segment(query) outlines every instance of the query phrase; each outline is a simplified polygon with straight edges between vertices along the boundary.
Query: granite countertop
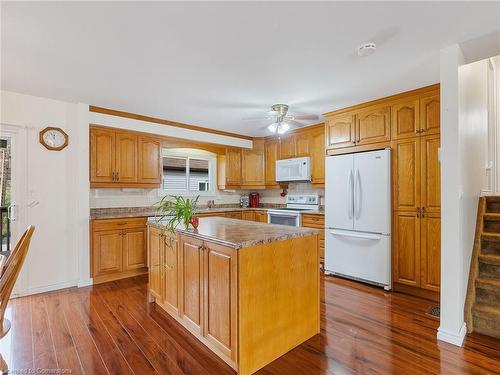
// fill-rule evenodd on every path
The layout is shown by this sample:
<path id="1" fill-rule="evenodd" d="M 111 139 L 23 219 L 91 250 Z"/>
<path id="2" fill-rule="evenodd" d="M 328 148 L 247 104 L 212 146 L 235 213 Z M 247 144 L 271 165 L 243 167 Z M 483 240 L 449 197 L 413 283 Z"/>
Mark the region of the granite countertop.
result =
<path id="1" fill-rule="evenodd" d="M 106 208 L 92 208 L 90 211 L 90 219 L 115 219 L 122 218 L 145 217 L 152 217 L 156 216 L 156 208 L 151 206 L 147 207 L 128 207 Z M 268 207 L 251 208 L 235 207 L 216 207 L 212 208 L 201 208 L 195 211 L 198 213 L 212 213 L 223 212 L 246 211 L 267 211 L 274 208 Z M 324 215 L 324 209 L 317 210 L 304 211 L 305 214 L 311 214 Z"/>
<path id="2" fill-rule="evenodd" d="M 177 230 L 179 233 L 187 235 L 237 249 L 272 242 L 300 237 L 304 237 L 320 233 L 320 231 L 316 229 L 263 223 L 218 217 L 199 218 L 199 225 L 197 229 L 190 228 L 189 230 L 182 229 L 180 225 Z M 148 225 L 160 228 L 163 223 L 151 217 L 148 221 Z"/>

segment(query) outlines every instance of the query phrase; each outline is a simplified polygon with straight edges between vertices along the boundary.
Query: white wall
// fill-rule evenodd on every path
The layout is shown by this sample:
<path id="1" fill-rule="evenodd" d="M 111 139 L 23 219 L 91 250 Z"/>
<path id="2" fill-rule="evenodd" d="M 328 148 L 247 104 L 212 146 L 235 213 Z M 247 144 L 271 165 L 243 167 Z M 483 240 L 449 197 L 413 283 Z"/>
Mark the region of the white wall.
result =
<path id="1" fill-rule="evenodd" d="M 464 59 L 459 46 L 455 45 L 441 51 L 441 189 L 443 193 L 441 199 L 442 224 L 441 243 L 441 317 L 438 338 L 457 345 L 461 345 L 466 332 L 464 320 L 464 306 L 467 290 L 470 262 L 475 230 L 478 199 L 482 191 L 488 189 L 488 175 L 487 166 L 489 162 L 488 93 L 488 61 L 486 60 L 464 66 Z"/>
<path id="2" fill-rule="evenodd" d="M 78 138 L 88 132 L 88 126 L 81 131 L 79 125 L 88 112 L 88 106 L 69 103 L 10 92 L 1 91 L 1 122 L 26 127 L 27 189 L 27 197 L 21 197 L 22 209 L 26 209 L 26 224 L 35 224 L 36 228 L 26 263 L 23 271 L 24 287 L 18 292 L 27 294 L 77 285 L 80 281 L 79 268 L 80 251 L 86 246 L 82 241 L 88 224 L 88 201 L 89 193 L 88 184 L 80 185 L 82 180 L 88 181 L 88 168 L 82 169 L 89 154 L 80 148 L 80 141 L 89 142 Z M 48 126 L 60 127 L 69 135 L 69 144 L 63 151 L 48 151 L 38 142 L 39 131 Z M 39 201 L 30 209 L 26 204 Z M 82 210 L 87 211 L 82 217 Z"/>

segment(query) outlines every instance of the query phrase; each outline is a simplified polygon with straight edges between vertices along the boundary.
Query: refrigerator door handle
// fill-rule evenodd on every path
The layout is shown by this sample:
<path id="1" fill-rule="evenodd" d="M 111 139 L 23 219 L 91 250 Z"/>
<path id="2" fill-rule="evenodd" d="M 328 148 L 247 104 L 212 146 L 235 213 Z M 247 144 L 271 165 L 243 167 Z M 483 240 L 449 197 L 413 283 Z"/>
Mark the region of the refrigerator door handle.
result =
<path id="1" fill-rule="evenodd" d="M 354 232 L 338 230 L 332 230 L 331 229 L 330 234 L 339 236 L 356 238 L 360 239 L 375 240 L 380 240 L 381 236 L 376 234 L 366 233 Z"/>
<path id="2" fill-rule="evenodd" d="M 353 218 L 353 193 L 354 195 L 353 188 L 353 174 L 352 170 L 349 171 L 348 186 L 348 190 L 347 188 L 348 194 L 348 218 L 351 219 Z"/>
<path id="3" fill-rule="evenodd" d="M 355 192 L 356 198 L 356 204 L 355 219 L 359 219 L 361 215 L 362 205 L 362 200 L 361 198 L 362 194 L 361 188 L 362 190 L 361 183 L 361 178 L 360 174 L 359 169 L 356 169 L 356 174 L 355 178 L 356 184 Z"/>

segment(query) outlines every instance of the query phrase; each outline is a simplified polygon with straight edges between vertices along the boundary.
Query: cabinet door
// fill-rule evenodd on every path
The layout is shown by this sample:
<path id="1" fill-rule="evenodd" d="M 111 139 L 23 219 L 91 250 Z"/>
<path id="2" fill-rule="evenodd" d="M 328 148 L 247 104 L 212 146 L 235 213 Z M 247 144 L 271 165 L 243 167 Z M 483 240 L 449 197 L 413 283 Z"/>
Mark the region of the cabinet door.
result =
<path id="1" fill-rule="evenodd" d="M 353 115 L 349 114 L 347 115 L 343 115 L 332 117 L 327 119 L 326 124 L 326 149 L 332 149 L 341 148 L 353 146 L 355 145 L 355 131 L 354 120 Z"/>
<path id="2" fill-rule="evenodd" d="M 91 128 L 90 133 L 90 182 L 114 182 L 115 162 L 115 133 L 112 131 L 104 129 L 97 129 Z"/>
<path id="3" fill-rule="evenodd" d="M 420 284 L 420 265 L 421 261 L 420 254 L 420 220 L 417 216 L 415 211 L 411 212 L 394 212 L 393 237 L 393 251 L 394 261 L 393 263 L 394 281 L 399 283 L 418 287 Z"/>
<path id="4" fill-rule="evenodd" d="M 296 139 L 295 144 L 296 142 L 296 151 L 295 156 L 298 157 L 310 156 L 311 149 L 310 144 L 310 135 L 304 132 L 300 134 L 295 137 Z"/>
<path id="5" fill-rule="evenodd" d="M 135 229 L 128 229 L 124 231 L 123 238 L 123 262 L 124 260 L 123 269 L 126 270 L 131 270 L 146 267 L 146 228 L 137 228 Z"/>
<path id="6" fill-rule="evenodd" d="M 241 220 L 242 218 L 242 212 L 228 212 L 224 214 L 224 217 L 233 219 L 237 219 Z"/>
<path id="7" fill-rule="evenodd" d="M 372 144 L 379 142 L 390 141 L 390 107 L 376 107 L 371 109 L 365 110 L 356 114 L 356 145 Z"/>
<path id="8" fill-rule="evenodd" d="M 276 170 L 276 161 L 278 158 L 278 145 L 277 141 L 273 140 L 265 142 L 265 184 L 271 186 L 276 184 L 276 178 L 275 174 Z"/>
<path id="9" fill-rule="evenodd" d="M 124 183 L 132 183 L 137 182 L 138 139 L 136 135 L 128 133 L 116 133 L 116 156 L 115 160 L 116 166 L 116 181 Z"/>
<path id="10" fill-rule="evenodd" d="M 165 271 L 164 276 L 164 303 L 168 311 L 173 314 L 179 315 L 180 296 L 179 273 L 179 244 L 176 237 L 172 238 L 167 236 L 164 240 L 164 267 Z"/>
<path id="11" fill-rule="evenodd" d="M 123 268 L 122 249 L 123 243 L 122 230 L 110 230 L 108 231 L 95 231 L 93 234 L 93 277 L 119 272 L 121 272 Z"/>
<path id="12" fill-rule="evenodd" d="M 204 259 L 204 335 L 206 339 L 226 356 L 234 360 L 236 359 L 237 329 L 237 259 L 236 250 L 207 242 L 205 242 Z"/>
<path id="13" fill-rule="evenodd" d="M 398 139 L 409 138 L 417 136 L 420 128 L 420 124 L 419 99 L 414 99 L 398 103 L 392 106 L 391 111 L 392 119 L 391 123 L 392 131 L 392 139 Z"/>
<path id="14" fill-rule="evenodd" d="M 242 180 L 241 175 L 241 149 L 226 149 L 226 185 L 240 185 Z"/>
<path id="15" fill-rule="evenodd" d="M 279 147 L 280 153 L 279 158 L 281 159 L 285 159 L 292 158 L 296 156 L 296 137 L 292 135 L 288 136 L 285 136 L 280 139 Z"/>
<path id="16" fill-rule="evenodd" d="M 416 212 L 417 207 L 420 205 L 420 136 L 412 138 L 394 141 L 392 143 L 393 153 L 392 157 L 393 179 L 393 209 L 396 210 Z"/>
<path id="17" fill-rule="evenodd" d="M 242 180 L 242 185 L 257 186 L 265 184 L 264 150 L 242 150 L 242 166 L 241 170 Z"/>
<path id="18" fill-rule="evenodd" d="M 440 205 L 441 201 L 440 188 L 440 163 L 439 159 L 440 137 L 438 133 L 437 135 L 433 135 L 421 137 L 421 205 L 425 212 L 426 213 L 440 213 Z"/>
<path id="19" fill-rule="evenodd" d="M 181 316 L 184 323 L 187 328 L 194 333 L 202 335 L 203 319 L 202 313 L 203 303 L 203 242 L 199 240 L 186 236 L 182 236 L 179 244 L 181 273 L 181 294 L 182 298 L 181 311 Z"/>
<path id="20" fill-rule="evenodd" d="M 440 291 L 440 267 L 441 263 L 440 260 L 441 256 L 440 249 L 440 243 L 441 233 L 440 226 L 441 222 L 440 215 L 435 213 L 427 214 L 426 212 L 421 219 L 421 287 L 429 290 L 436 291 Z"/>
<path id="21" fill-rule="evenodd" d="M 311 134 L 310 141 L 310 152 L 312 167 L 312 184 L 325 184 L 325 132 L 323 128 Z"/>
<path id="22" fill-rule="evenodd" d="M 421 115 L 420 118 L 422 135 L 439 134 L 440 132 L 440 97 L 438 93 L 420 99 L 420 104 Z"/>
<path id="23" fill-rule="evenodd" d="M 138 182 L 140 183 L 157 184 L 159 187 L 161 180 L 160 150 L 160 142 L 156 139 L 144 137 L 139 137 L 139 163 L 138 167 L 139 175 Z"/>
<path id="24" fill-rule="evenodd" d="M 242 220 L 255 221 L 255 212 L 253 211 L 243 211 L 241 215 L 242 215 Z"/>
<path id="25" fill-rule="evenodd" d="M 267 212 L 261 212 L 257 211 L 256 213 L 255 211 L 255 221 L 258 222 L 262 222 L 267 223 L 268 219 L 268 217 Z"/>
<path id="26" fill-rule="evenodd" d="M 149 279 L 149 288 L 150 292 L 155 297 L 161 300 L 163 299 L 162 283 L 163 263 L 163 240 L 160 229 L 149 227 L 148 244 L 148 257 Z"/>

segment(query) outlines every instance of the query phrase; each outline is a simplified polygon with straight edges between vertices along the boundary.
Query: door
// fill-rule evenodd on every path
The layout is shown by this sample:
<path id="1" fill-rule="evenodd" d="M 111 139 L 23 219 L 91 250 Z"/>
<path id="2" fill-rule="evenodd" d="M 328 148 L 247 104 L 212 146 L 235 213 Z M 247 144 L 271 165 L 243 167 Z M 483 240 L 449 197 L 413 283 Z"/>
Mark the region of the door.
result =
<path id="1" fill-rule="evenodd" d="M 394 104 L 391 109 L 391 113 L 392 119 L 391 123 L 392 131 L 392 139 L 399 139 L 415 137 L 419 133 L 420 127 L 420 116 L 419 99 L 412 99 Z"/>
<path id="2" fill-rule="evenodd" d="M 164 243 L 164 291 L 164 303 L 169 312 L 175 315 L 179 315 L 180 294 L 179 281 L 179 245 L 176 237 L 167 237 L 163 239 Z"/>
<path id="3" fill-rule="evenodd" d="M 265 183 L 264 150 L 242 150 L 242 166 L 241 170 L 242 176 L 242 185 L 264 185 Z"/>
<path id="4" fill-rule="evenodd" d="M 273 140 L 274 141 L 269 141 L 265 143 L 265 185 L 277 185 L 275 171 L 276 173 L 276 161 L 278 158 L 278 145 L 277 141 Z"/>
<path id="5" fill-rule="evenodd" d="M 115 133 L 116 132 L 104 129 L 90 128 L 90 155 L 91 159 L 90 164 L 91 169 L 90 174 L 91 182 L 114 182 L 115 178 Z"/>
<path id="6" fill-rule="evenodd" d="M 417 208 L 420 204 L 420 143 L 420 136 L 412 138 L 394 141 L 392 142 L 393 156 L 393 189 L 394 205 L 393 209 L 397 211 L 409 211 L 416 212 Z"/>
<path id="7" fill-rule="evenodd" d="M 431 213 L 422 215 L 421 222 L 421 287 L 430 290 L 439 292 L 440 288 L 440 278 L 441 274 L 440 270 L 441 260 L 440 244 L 441 234 L 441 219 L 439 214 Z"/>
<path id="8" fill-rule="evenodd" d="M 146 228 L 137 228 L 135 229 L 127 229 L 123 231 L 123 258 L 124 262 L 123 269 L 126 270 L 132 270 L 141 268 L 146 267 Z"/>
<path id="9" fill-rule="evenodd" d="M 285 159 L 292 158 L 296 156 L 296 137 L 292 135 L 293 136 L 281 137 L 280 142 L 280 159 Z"/>
<path id="10" fill-rule="evenodd" d="M 240 185 L 242 180 L 241 175 L 241 149 L 226 149 L 226 181 L 227 185 Z"/>
<path id="11" fill-rule="evenodd" d="M 181 283 L 181 294 L 182 298 L 181 317 L 188 329 L 197 334 L 202 334 L 203 320 L 202 312 L 203 294 L 203 242 L 199 240 L 185 236 L 181 236 L 180 247 Z"/>
<path id="12" fill-rule="evenodd" d="M 111 273 L 121 272 L 123 269 L 123 256 L 122 258 L 123 250 L 123 230 L 109 230 L 107 231 L 95 231 L 93 237 L 93 253 L 96 258 L 93 263 L 93 277 L 99 276 Z"/>
<path id="13" fill-rule="evenodd" d="M 144 137 L 139 137 L 139 177 L 137 182 L 140 183 L 156 184 L 160 185 L 161 180 L 160 151 L 160 142 L 155 139 Z"/>
<path id="14" fill-rule="evenodd" d="M 432 95 L 420 99 L 421 119 L 420 118 L 421 126 L 422 135 L 439 134 L 440 132 L 440 98 L 439 93 Z"/>
<path id="15" fill-rule="evenodd" d="M 367 152 L 354 154 L 354 221 L 353 229 L 359 231 L 377 233 L 390 234 L 391 230 L 391 203 L 390 150 L 381 150 L 379 151 Z"/>
<path id="16" fill-rule="evenodd" d="M 391 286 L 391 237 L 379 234 L 365 233 L 332 229 L 328 229 L 326 238 L 327 254 L 325 261 L 325 269 L 335 273 L 368 281 L 386 286 Z"/>
<path id="17" fill-rule="evenodd" d="M 419 287 L 421 282 L 420 277 L 420 266 L 421 262 L 420 251 L 420 244 L 421 240 L 420 233 L 420 219 L 414 210 L 409 212 L 394 212 L 393 243 L 393 253 L 394 259 L 393 263 L 394 271 L 394 281 L 403 284 Z"/>
<path id="18" fill-rule="evenodd" d="M 326 146 L 328 149 L 332 149 L 348 147 L 355 145 L 355 136 L 354 117 L 349 114 L 348 115 L 344 115 L 332 117 L 327 119 L 326 124 Z"/>
<path id="19" fill-rule="evenodd" d="M 441 194 L 440 193 L 440 162 L 439 160 L 440 134 L 421 137 L 421 202 L 421 206 L 424 213 L 440 213 Z"/>
<path id="20" fill-rule="evenodd" d="M 128 133 L 116 133 L 116 140 L 115 144 L 116 148 L 116 157 L 115 161 L 116 165 L 116 175 L 115 177 L 116 181 L 124 183 L 132 183 L 137 182 L 138 139 L 136 135 Z"/>
<path id="21" fill-rule="evenodd" d="M 327 228 L 331 228 L 353 230 L 353 212 L 354 206 L 353 202 L 354 192 L 354 158 L 352 154 L 326 157 L 326 176 L 325 205 L 325 224 Z"/>
<path id="22" fill-rule="evenodd" d="M 161 232 L 157 229 L 153 227 L 149 227 L 148 245 L 149 249 L 149 258 L 148 262 L 149 274 L 149 289 L 152 294 L 157 298 L 161 300 L 163 299 L 162 282 L 162 275 L 163 271 L 162 267 L 163 261 L 163 240 Z"/>
<path id="23" fill-rule="evenodd" d="M 225 355 L 234 360 L 236 359 L 237 321 L 237 255 L 236 250 L 208 242 L 206 242 L 204 254 L 204 334 L 207 340 Z"/>
<path id="24" fill-rule="evenodd" d="M 312 134 L 310 140 L 310 152 L 312 168 L 311 182 L 314 184 L 325 184 L 325 133 L 324 129 L 320 129 Z"/>
<path id="25" fill-rule="evenodd" d="M 356 114 L 356 145 L 372 144 L 379 142 L 390 141 L 390 107 L 378 107 L 360 112 Z"/>

